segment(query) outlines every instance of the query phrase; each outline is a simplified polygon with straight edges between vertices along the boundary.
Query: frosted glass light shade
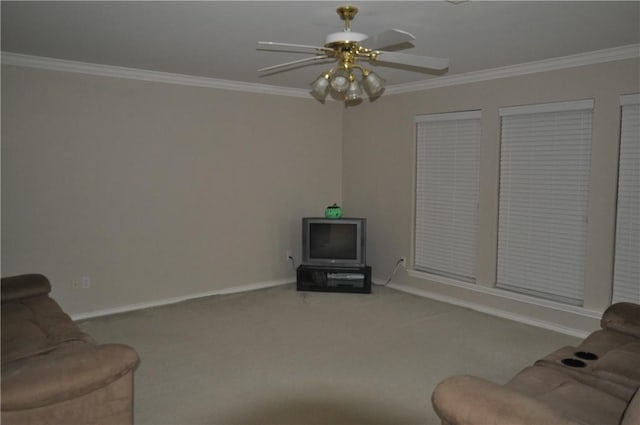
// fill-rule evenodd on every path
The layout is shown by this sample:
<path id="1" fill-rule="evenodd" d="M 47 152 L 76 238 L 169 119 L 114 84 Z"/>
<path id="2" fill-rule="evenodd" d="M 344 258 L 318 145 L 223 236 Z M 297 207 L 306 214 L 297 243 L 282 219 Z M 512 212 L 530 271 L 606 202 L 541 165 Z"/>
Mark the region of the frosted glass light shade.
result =
<path id="1" fill-rule="evenodd" d="M 377 75 L 373 72 L 369 72 L 363 79 L 363 85 L 369 96 L 376 96 L 382 93 L 384 86 L 384 80 Z"/>
<path id="2" fill-rule="evenodd" d="M 327 74 L 322 74 L 315 80 L 311 84 L 312 90 L 312 94 L 316 97 L 320 99 L 325 99 L 328 93 L 329 81 Z"/>
<path id="3" fill-rule="evenodd" d="M 334 74 L 331 80 L 331 86 L 336 92 L 341 93 L 345 92 L 349 87 L 350 84 L 349 73 L 347 70 L 341 69 Z"/>
<path id="4" fill-rule="evenodd" d="M 354 80 L 350 84 L 348 89 L 345 95 L 345 100 L 357 100 L 361 98 L 362 96 L 362 91 L 358 82 Z"/>

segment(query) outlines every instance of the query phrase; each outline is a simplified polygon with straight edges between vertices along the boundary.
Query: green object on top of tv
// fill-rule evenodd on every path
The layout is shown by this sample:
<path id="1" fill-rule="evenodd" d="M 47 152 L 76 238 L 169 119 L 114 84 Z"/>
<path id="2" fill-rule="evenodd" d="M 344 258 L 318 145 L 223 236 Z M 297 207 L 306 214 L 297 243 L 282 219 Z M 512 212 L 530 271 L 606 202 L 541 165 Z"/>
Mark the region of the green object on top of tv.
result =
<path id="1" fill-rule="evenodd" d="M 343 213 L 341 207 L 339 207 L 335 202 L 333 205 L 326 207 L 325 212 L 325 216 L 326 218 L 335 219 L 341 218 Z"/>

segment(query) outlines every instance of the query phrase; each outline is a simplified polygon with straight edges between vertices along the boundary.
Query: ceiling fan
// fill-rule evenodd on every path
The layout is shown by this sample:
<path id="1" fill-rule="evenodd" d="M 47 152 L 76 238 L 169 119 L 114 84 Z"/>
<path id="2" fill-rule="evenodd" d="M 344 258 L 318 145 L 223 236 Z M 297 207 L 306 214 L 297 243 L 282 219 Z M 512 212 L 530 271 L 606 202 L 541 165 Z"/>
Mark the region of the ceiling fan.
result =
<path id="1" fill-rule="evenodd" d="M 372 36 L 351 31 L 350 24 L 358 12 L 358 8 L 347 5 L 336 8 L 337 13 L 344 22 L 345 27 L 343 31 L 327 34 L 324 46 L 312 46 L 308 45 L 265 41 L 258 41 L 259 45 L 310 50 L 316 52 L 314 56 L 262 68 L 257 72 L 266 72 L 301 64 L 332 59 L 336 59 L 335 65 L 328 71 L 323 73 L 311 83 L 312 94 L 321 101 L 325 99 L 330 91 L 339 96 L 343 96 L 345 101 L 359 101 L 362 97 L 362 87 L 372 99 L 381 95 L 384 90 L 384 80 L 377 75 L 355 61 L 368 61 L 373 63 L 388 64 L 397 64 L 434 70 L 444 70 L 448 68 L 449 63 L 448 59 L 442 58 L 406 54 L 389 51 L 377 50 L 385 47 L 396 46 L 416 39 L 413 35 L 405 31 L 393 29 L 382 32 Z M 359 71 L 361 78 L 360 82 L 356 77 L 355 70 Z"/>

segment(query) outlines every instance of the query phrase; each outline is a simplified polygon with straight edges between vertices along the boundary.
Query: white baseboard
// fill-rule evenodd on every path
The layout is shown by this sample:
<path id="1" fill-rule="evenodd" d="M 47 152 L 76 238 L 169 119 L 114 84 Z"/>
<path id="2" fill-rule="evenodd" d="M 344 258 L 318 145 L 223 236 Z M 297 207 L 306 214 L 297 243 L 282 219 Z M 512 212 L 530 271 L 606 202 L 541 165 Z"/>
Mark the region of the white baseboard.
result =
<path id="1" fill-rule="evenodd" d="M 387 286 L 400 291 L 427 298 L 471 309 L 479 312 L 533 326 L 542 328 L 583 339 L 588 336 L 590 332 L 578 329 L 563 326 L 556 323 L 540 320 L 527 316 L 509 312 L 477 303 L 461 300 L 457 298 L 422 289 L 416 288 L 408 285 L 391 282 Z M 384 281 L 373 279 L 373 282 L 378 285 L 384 284 Z"/>
<path id="2" fill-rule="evenodd" d="M 554 331 L 579 338 L 585 338 L 590 332 L 578 329 L 567 327 L 551 322 L 545 321 L 472 302 L 466 301 L 453 297 L 399 283 L 392 282 L 385 286 L 407 293 L 471 309 L 476 311 L 530 325 Z M 262 289 L 294 283 L 295 277 L 224 288 L 182 296 L 139 303 L 129 304 L 123 306 L 70 315 L 74 321 L 156 307 L 173 304 L 194 299 L 217 295 L 223 295 L 239 293 Z M 383 285 L 384 281 L 374 278 L 373 283 L 377 285 Z"/>
<path id="3" fill-rule="evenodd" d="M 93 311 L 84 313 L 72 314 L 71 317 L 74 321 L 109 315 L 139 310 L 149 308 L 173 304 L 189 300 L 216 295 L 223 295 L 239 293 L 262 289 L 289 284 L 295 282 L 295 277 L 261 282 L 219 289 L 205 292 L 176 297 L 126 305 L 107 309 Z"/>

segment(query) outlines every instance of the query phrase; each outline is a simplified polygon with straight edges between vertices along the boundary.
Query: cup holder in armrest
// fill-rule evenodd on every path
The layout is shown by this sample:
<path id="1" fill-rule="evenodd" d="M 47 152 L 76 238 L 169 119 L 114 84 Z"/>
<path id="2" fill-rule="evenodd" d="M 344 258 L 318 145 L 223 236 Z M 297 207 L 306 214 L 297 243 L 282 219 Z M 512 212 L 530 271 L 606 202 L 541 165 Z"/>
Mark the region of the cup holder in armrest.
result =
<path id="1" fill-rule="evenodd" d="M 572 358 L 566 358 L 561 360 L 562 364 L 566 365 L 566 366 L 578 368 L 582 368 L 586 367 L 586 363 L 584 361 Z"/>
<path id="2" fill-rule="evenodd" d="M 574 355 L 579 358 L 585 360 L 598 360 L 598 356 L 595 354 L 590 352 L 578 351 L 580 352 L 575 352 Z"/>

